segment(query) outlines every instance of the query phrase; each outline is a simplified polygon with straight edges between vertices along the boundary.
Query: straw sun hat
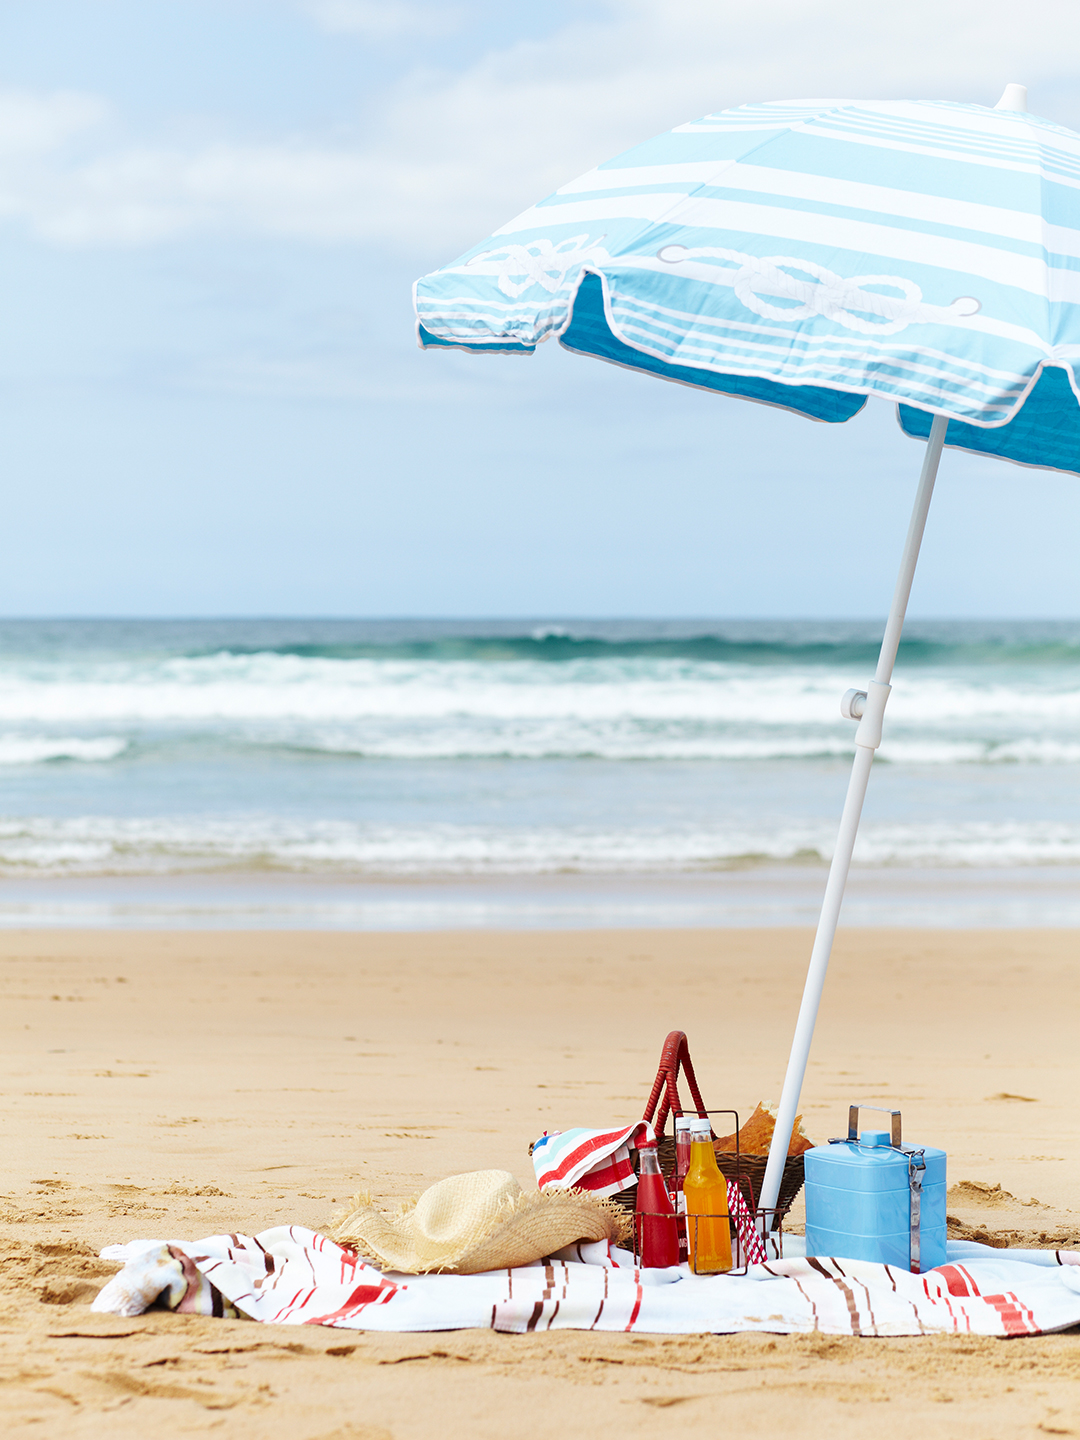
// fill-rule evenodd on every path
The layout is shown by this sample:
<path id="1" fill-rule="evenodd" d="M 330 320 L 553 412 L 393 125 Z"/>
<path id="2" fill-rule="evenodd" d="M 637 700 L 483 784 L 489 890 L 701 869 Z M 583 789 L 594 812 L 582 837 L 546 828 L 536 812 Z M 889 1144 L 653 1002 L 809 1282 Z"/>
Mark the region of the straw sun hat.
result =
<path id="1" fill-rule="evenodd" d="M 629 1230 L 629 1218 L 614 1204 L 577 1189 L 524 1193 L 509 1171 L 485 1170 L 446 1178 L 426 1190 L 417 1201 L 404 1204 L 397 1215 L 389 1216 L 372 1205 L 369 1194 L 357 1195 L 329 1233 L 331 1239 L 355 1249 L 384 1269 L 413 1274 L 435 1271 L 469 1274 L 529 1264 L 578 1241 L 623 1240 Z"/>

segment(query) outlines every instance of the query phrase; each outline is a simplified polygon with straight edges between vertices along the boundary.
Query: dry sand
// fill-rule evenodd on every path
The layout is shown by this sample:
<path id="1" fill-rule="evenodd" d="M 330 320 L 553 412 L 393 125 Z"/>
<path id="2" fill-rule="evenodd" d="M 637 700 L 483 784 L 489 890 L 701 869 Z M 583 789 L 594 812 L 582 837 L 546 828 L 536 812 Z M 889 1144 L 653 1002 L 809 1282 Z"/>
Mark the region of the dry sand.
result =
<path id="1" fill-rule="evenodd" d="M 0 1221 L 0 1405 L 5 1435 L 131 1438 L 195 1434 L 312 1440 L 666 1434 L 967 1437 L 971 1439 L 1080 1434 L 1080 1333 L 1007 1342 L 959 1337 L 891 1341 L 769 1336 L 658 1338 L 572 1334 L 508 1336 L 479 1332 L 384 1337 L 152 1314 L 132 1321 L 93 1316 L 87 1305 L 112 1268 L 94 1258 L 100 1245 L 148 1236 L 190 1238 L 293 1221 L 318 1227 L 359 1186 L 393 1201 L 450 1172 L 497 1165 L 530 1182 L 527 1143 L 544 1129 L 637 1118 L 667 1030 L 687 1030 L 707 1103 L 749 1109 L 778 1092 L 810 942 L 805 930 L 661 932 L 402 934 L 15 932 L 0 936 L 4 1039 Z M 954 1215 L 965 1233 L 1080 1248 L 1079 971 L 1077 932 L 871 931 L 844 931 L 834 960 L 805 1095 L 806 1129 L 817 1140 L 842 1131 L 849 1099 L 903 1108 L 906 1136 L 948 1149 Z"/>

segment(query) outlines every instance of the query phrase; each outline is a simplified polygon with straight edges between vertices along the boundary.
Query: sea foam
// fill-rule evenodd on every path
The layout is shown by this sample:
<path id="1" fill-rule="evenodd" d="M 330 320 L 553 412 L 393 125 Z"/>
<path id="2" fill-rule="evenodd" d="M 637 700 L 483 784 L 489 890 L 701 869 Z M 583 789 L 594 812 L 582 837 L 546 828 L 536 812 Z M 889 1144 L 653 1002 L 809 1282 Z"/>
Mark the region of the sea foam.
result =
<path id="1" fill-rule="evenodd" d="M 0 822 L 0 873 L 14 876 L 166 874 L 250 869 L 356 877 L 475 876 L 546 874 L 654 874 L 701 871 L 768 862 L 826 863 L 831 855 L 835 828 L 825 824 L 746 827 L 626 827 L 614 830 L 548 826 L 370 825 L 340 821 L 296 821 L 262 815 L 235 818 L 141 819 L 102 817 L 8 819 Z M 860 834 L 854 863 L 878 866 L 1026 866 L 1080 862 L 1080 825 L 1007 822 L 948 823 L 933 820 L 909 824 L 867 824 Z"/>
<path id="2" fill-rule="evenodd" d="M 851 754 L 854 728 L 839 717 L 838 698 L 860 675 L 801 665 L 774 667 L 662 658 L 572 658 L 560 664 L 518 659 L 486 662 L 311 658 L 274 652 L 237 655 L 227 652 L 207 656 L 5 667 L 0 688 L 0 723 L 9 726 L 12 754 L 67 743 L 71 758 L 110 759 L 121 755 L 132 737 L 182 735 L 192 744 L 225 738 L 231 747 L 274 745 L 388 759 L 574 756 L 619 759 L 795 760 Z M 903 764 L 1080 764 L 1080 667 L 989 675 L 987 666 L 947 678 L 930 668 L 897 675 L 880 758 Z M 128 731 L 126 738 L 100 734 L 101 726 Z M 49 738 L 62 725 L 68 727 L 63 741 Z M 68 740 L 72 727 L 86 734 Z"/>
<path id="3" fill-rule="evenodd" d="M 838 715 L 841 693 L 870 679 L 879 626 L 819 622 L 745 622 L 708 626 L 677 622 L 546 623 L 209 621 L 0 623 L 0 767 L 4 780 L 0 872 L 36 876 L 262 870 L 361 877 L 698 872 L 763 863 L 822 865 L 831 853 L 856 728 Z M 1071 865 L 1080 856 L 1080 626 L 915 626 L 902 648 L 855 861 L 864 867 Z"/>

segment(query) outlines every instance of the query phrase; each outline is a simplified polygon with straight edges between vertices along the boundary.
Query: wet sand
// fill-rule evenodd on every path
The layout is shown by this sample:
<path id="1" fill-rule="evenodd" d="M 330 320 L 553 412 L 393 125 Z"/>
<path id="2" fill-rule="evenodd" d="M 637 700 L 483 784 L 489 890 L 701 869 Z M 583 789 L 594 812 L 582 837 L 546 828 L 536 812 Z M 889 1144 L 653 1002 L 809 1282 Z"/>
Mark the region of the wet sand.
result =
<path id="1" fill-rule="evenodd" d="M 640 1113 L 667 1030 L 686 1029 L 708 1104 L 749 1110 L 779 1089 L 811 937 L 803 929 L 411 934 L 19 931 L 0 935 L 4 1178 L 0 1183 L 0 1404 L 7 1433 L 54 1437 L 213 1434 L 306 1440 L 660 1433 L 837 1436 L 1003 1437 L 1080 1433 L 1080 1333 L 1006 1342 L 965 1337 L 886 1341 L 770 1336 L 658 1338 L 576 1334 L 377 1336 L 154 1315 L 126 1321 L 91 1314 L 89 1300 L 115 1267 L 95 1259 L 99 1246 L 141 1237 L 186 1238 L 293 1221 L 317 1227 L 358 1187 L 392 1202 L 451 1172 L 499 1165 L 530 1184 L 527 1143 L 546 1128 L 630 1120 Z M 957 1232 L 1080 1249 L 1079 933 L 845 930 L 835 956 L 804 1099 L 807 1131 L 817 1140 L 842 1132 L 850 1099 L 903 1108 L 906 1137 L 947 1148 Z"/>

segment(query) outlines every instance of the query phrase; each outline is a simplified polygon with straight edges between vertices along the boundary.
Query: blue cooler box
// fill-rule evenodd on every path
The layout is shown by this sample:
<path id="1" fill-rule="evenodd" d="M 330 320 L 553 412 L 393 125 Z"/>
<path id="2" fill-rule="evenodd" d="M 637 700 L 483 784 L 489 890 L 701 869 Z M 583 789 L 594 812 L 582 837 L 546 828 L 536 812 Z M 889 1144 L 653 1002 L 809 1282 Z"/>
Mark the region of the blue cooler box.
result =
<path id="1" fill-rule="evenodd" d="M 813 1148 L 805 1153 L 806 1256 L 831 1256 L 884 1263 L 921 1273 L 946 1262 L 946 1152 L 938 1148 L 901 1145 L 900 1112 L 891 1110 L 892 1131 L 857 1131 L 859 1107 L 851 1106 L 848 1138 Z M 913 1226 L 913 1200 L 917 1224 Z"/>

